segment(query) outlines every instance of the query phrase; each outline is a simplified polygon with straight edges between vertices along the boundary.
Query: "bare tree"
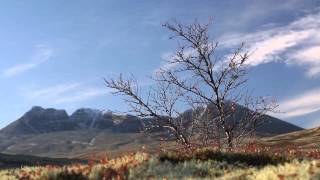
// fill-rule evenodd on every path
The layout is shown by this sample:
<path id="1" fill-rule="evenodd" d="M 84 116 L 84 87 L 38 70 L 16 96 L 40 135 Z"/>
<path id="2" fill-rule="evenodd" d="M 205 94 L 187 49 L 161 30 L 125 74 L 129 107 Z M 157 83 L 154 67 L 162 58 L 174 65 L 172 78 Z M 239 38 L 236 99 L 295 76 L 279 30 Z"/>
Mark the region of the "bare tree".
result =
<path id="1" fill-rule="evenodd" d="M 157 81 L 154 88 L 147 93 L 148 94 L 146 98 L 142 97 L 138 84 L 134 77 L 124 79 L 121 74 L 118 78 L 114 79 L 105 79 L 106 86 L 110 88 L 116 90 L 112 93 L 126 96 L 125 100 L 130 107 L 130 111 L 136 114 L 140 117 L 145 118 L 153 118 L 144 122 L 145 130 L 148 130 L 156 128 L 163 128 L 167 130 L 170 134 L 174 136 L 176 140 L 184 145 L 189 145 L 191 135 L 189 135 L 186 126 L 184 126 L 184 119 L 178 117 L 180 114 L 177 108 L 178 101 L 182 96 L 181 92 L 180 92 L 174 87 L 170 83 Z"/>
<path id="2" fill-rule="evenodd" d="M 196 21 L 190 25 L 185 25 L 175 22 L 162 25 L 174 34 L 171 38 L 177 38 L 179 46 L 173 56 L 167 62 L 171 68 L 161 68 L 156 74 L 153 79 L 157 85 L 149 94 L 146 101 L 141 97 L 133 79 L 124 80 L 121 75 L 117 80 L 111 79 L 106 81 L 107 87 L 114 89 L 115 93 L 119 93 L 128 97 L 127 101 L 133 111 L 142 117 L 153 117 L 157 119 L 152 124 L 170 129 L 177 139 L 185 144 L 190 144 L 190 139 L 194 134 L 201 139 L 202 145 L 207 145 L 215 141 L 220 146 L 222 142 L 230 148 L 241 141 L 244 138 L 253 134 L 257 126 L 263 122 L 266 113 L 274 111 L 277 107 L 275 103 L 269 99 L 260 97 L 256 98 L 243 91 L 243 86 L 247 83 L 249 53 L 244 50 L 244 45 L 242 44 L 237 48 L 230 55 L 219 58 L 217 53 L 218 43 L 211 40 L 208 34 L 210 23 L 206 24 L 201 24 Z M 187 102 L 193 113 L 188 127 L 183 123 L 187 120 L 178 117 L 182 114 L 178 112 L 176 106 L 181 99 Z"/>
<path id="3" fill-rule="evenodd" d="M 238 143 L 244 137 L 253 133 L 256 127 L 263 122 L 263 118 L 265 114 L 276 109 L 276 104 L 266 98 L 254 98 L 242 90 L 243 86 L 247 81 L 248 67 L 248 60 L 249 56 L 248 52 L 244 51 L 244 46 L 242 43 L 231 55 L 221 59 L 217 58 L 216 53 L 218 47 L 218 43 L 211 41 L 208 32 L 210 23 L 202 25 L 196 21 L 193 24 L 185 26 L 177 22 L 164 24 L 164 27 L 174 33 L 173 38 L 178 38 L 179 45 L 178 49 L 168 63 L 173 64 L 175 68 L 161 70 L 160 75 L 157 81 L 161 81 L 173 84 L 183 90 L 185 95 L 187 94 L 192 103 L 202 106 L 206 115 L 211 114 L 211 118 L 205 117 L 199 121 L 206 121 L 205 127 L 217 127 L 217 131 L 222 131 L 224 135 L 227 146 L 231 148 L 234 144 L 236 139 Z M 247 107 L 240 111 L 236 109 L 242 104 Z M 214 133 L 206 130 L 205 132 Z"/>

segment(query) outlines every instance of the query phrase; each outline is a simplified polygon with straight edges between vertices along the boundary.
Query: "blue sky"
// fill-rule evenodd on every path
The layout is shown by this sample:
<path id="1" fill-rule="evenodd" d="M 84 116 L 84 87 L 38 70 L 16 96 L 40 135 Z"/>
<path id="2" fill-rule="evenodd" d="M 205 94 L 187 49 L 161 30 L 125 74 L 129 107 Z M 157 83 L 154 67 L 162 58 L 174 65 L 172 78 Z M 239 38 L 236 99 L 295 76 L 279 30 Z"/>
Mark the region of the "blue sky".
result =
<path id="1" fill-rule="evenodd" d="M 227 1 L 213 0 L 192 1 L 188 0 L 128 1 L 110 0 L 75 0 L 65 1 L 61 0 L 21 1 L 8 0 L 0 2 L 0 113 L 0 128 L 15 120 L 34 105 L 64 109 L 71 113 L 77 108 L 86 107 L 119 111 L 126 111 L 126 107 L 119 97 L 113 97 L 104 86 L 102 78 L 111 76 L 118 73 L 135 74 L 142 85 L 150 83 L 146 76 L 151 74 L 156 69 L 163 65 L 163 59 L 175 49 L 176 45 L 175 41 L 168 40 L 170 33 L 161 27 L 162 23 L 173 18 L 186 23 L 190 22 L 196 18 L 203 22 L 213 16 L 213 23 L 210 33 L 214 39 L 220 42 L 222 48 L 232 48 L 243 42 L 247 42 L 247 47 L 252 53 L 250 61 L 250 80 L 247 88 L 254 89 L 256 95 L 267 95 L 274 96 L 279 102 L 281 111 L 285 112 L 275 116 L 306 128 L 320 126 L 320 0 L 286 0 L 282 1 L 274 0 L 231 0 Z"/>

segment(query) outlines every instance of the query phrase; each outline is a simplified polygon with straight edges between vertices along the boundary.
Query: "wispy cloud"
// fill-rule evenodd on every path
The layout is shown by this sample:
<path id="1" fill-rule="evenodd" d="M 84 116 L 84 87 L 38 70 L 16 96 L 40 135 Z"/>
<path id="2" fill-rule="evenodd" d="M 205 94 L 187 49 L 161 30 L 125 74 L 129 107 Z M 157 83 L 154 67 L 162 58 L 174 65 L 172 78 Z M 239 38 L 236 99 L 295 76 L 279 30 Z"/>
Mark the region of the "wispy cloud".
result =
<path id="1" fill-rule="evenodd" d="M 310 14 L 303 17 L 299 18 L 284 26 L 278 26 L 274 25 L 269 27 L 266 27 L 262 30 L 251 33 L 235 33 L 222 36 L 223 37 L 217 40 L 222 43 L 222 49 L 229 49 L 239 45 L 244 41 L 246 44 L 246 49 L 250 52 L 251 56 L 247 62 L 249 66 L 255 66 L 266 63 L 277 61 L 283 62 L 287 64 L 292 64 L 306 67 L 307 69 L 306 75 L 311 76 L 320 75 L 320 20 L 320 10 L 318 13 Z M 169 62 L 175 57 L 174 54 L 166 52 L 162 54 L 163 62 L 159 68 L 154 70 L 154 72 L 158 72 L 160 68 L 164 69 L 169 69 L 177 67 L 177 65 Z M 190 51 L 186 51 L 186 56 L 191 54 L 194 52 Z M 228 57 L 229 55 L 224 56 Z"/>
<path id="2" fill-rule="evenodd" d="M 4 70 L 3 73 L 3 75 L 8 76 L 12 76 L 22 73 L 31 69 L 37 66 L 37 63 L 27 63 L 25 64 L 19 64 Z"/>
<path id="3" fill-rule="evenodd" d="M 108 94 L 108 90 L 106 88 L 102 88 L 92 87 L 82 83 L 72 83 L 68 84 L 61 84 L 44 88 L 39 88 L 35 89 L 33 88 L 25 90 L 24 90 L 23 94 L 27 99 L 31 101 L 42 102 L 52 104 L 57 104 L 70 103 L 88 100 L 92 98 L 102 96 Z"/>
<path id="4" fill-rule="evenodd" d="M 248 63 L 249 65 L 254 66 L 275 61 L 280 61 L 288 64 L 292 64 L 306 66 L 308 70 L 306 74 L 309 75 L 320 75 L 320 53 L 319 49 L 320 45 L 320 34 L 319 36 L 320 28 L 320 12 L 307 15 L 288 24 L 280 27 L 274 26 L 266 30 L 263 30 L 248 34 L 229 34 L 220 39 L 226 49 L 242 42 L 246 43 L 248 49 L 252 54 Z"/>
<path id="5" fill-rule="evenodd" d="M 30 70 L 51 59 L 51 58 L 54 54 L 54 52 L 55 52 L 53 48 L 50 48 L 43 45 L 37 45 L 34 53 L 29 62 L 18 64 L 13 66 L 6 69 L 2 72 L 4 76 L 14 76 Z"/>
<path id="6" fill-rule="evenodd" d="M 44 88 L 32 89 L 29 90 L 26 95 L 27 95 L 28 98 L 33 99 L 40 99 L 38 98 L 46 99 L 50 99 L 55 98 L 63 94 L 71 91 L 81 86 L 81 83 L 72 83 L 68 84 L 61 84 Z"/>
<path id="7" fill-rule="evenodd" d="M 58 104 L 62 103 L 75 102 L 87 100 L 92 98 L 97 97 L 104 95 L 106 95 L 108 93 L 106 89 L 102 88 L 88 88 L 84 89 L 75 93 L 74 95 L 70 96 L 61 97 L 56 99 L 55 100 L 54 102 Z"/>
<path id="8" fill-rule="evenodd" d="M 297 63 L 302 64 L 308 64 L 309 66 L 308 70 L 307 75 L 311 77 L 320 74 L 320 44 L 318 45 L 313 46 L 303 49 L 305 50 L 300 50 L 293 54 L 293 56 L 297 61 Z"/>
<path id="9" fill-rule="evenodd" d="M 279 103 L 280 110 L 284 113 L 280 114 L 281 118 L 290 118 L 304 115 L 315 112 L 320 110 L 320 87 L 319 89 L 315 89 L 304 93 L 292 98 L 283 101 Z"/>

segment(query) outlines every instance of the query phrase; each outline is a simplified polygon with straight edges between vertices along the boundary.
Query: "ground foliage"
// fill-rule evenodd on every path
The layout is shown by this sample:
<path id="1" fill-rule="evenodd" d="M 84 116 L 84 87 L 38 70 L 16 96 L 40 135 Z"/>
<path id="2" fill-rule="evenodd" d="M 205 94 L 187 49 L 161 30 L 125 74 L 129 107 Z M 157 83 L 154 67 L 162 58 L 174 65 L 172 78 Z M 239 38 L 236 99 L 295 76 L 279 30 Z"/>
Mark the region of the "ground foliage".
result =
<path id="1" fill-rule="evenodd" d="M 0 170 L 0 179 L 10 179 L 29 180 L 33 179 L 40 180 L 63 180 L 67 179 L 76 180 L 87 180 L 114 179 L 118 180 L 133 179 L 263 179 L 277 179 L 281 180 L 290 179 L 320 179 L 320 153 L 317 149 L 308 151 L 297 148 L 271 148 L 252 145 L 244 147 L 227 150 L 219 151 L 213 148 L 179 148 L 179 150 L 172 150 L 150 155 L 146 150 L 136 153 L 130 153 L 114 159 L 103 158 L 99 161 L 90 161 L 86 164 L 77 164 L 62 166 L 42 166 L 24 167 L 17 169 Z"/>

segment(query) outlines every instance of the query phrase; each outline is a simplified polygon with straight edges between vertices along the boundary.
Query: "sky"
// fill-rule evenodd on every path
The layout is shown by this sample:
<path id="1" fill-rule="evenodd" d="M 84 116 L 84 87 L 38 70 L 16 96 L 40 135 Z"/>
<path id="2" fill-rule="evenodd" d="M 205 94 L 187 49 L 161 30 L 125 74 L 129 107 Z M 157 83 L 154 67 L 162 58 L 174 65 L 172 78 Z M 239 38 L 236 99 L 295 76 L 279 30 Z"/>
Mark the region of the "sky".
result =
<path id="1" fill-rule="evenodd" d="M 41 1 L 31 0 L 26 1 L 10 0 L 2 0 L 0 6 L 0 129 L 20 117 L 33 106 L 41 106 L 47 108 L 67 109 L 68 114 L 79 108 L 84 107 L 116 111 L 127 111 L 127 107 L 120 98 L 113 96 L 104 84 L 103 79 L 120 73 L 127 74 L 135 74 L 141 86 L 146 86 L 152 82 L 146 77 L 163 65 L 167 55 L 173 52 L 177 46 L 176 40 L 169 40 L 170 33 L 160 25 L 165 22 L 174 19 L 184 23 L 189 23 L 196 19 L 202 22 L 213 19 L 210 34 L 213 39 L 219 42 L 222 48 L 235 48 L 242 42 L 246 42 L 246 47 L 251 53 L 249 62 L 250 66 L 250 79 L 248 83 L 248 88 L 253 89 L 255 95 L 272 96 L 277 99 L 281 113 L 274 115 L 277 117 L 305 128 L 320 126 L 320 0 L 257 0 L 253 1 L 249 0 L 152 0 L 137 1 L 127 0 L 45 0 Z"/>

